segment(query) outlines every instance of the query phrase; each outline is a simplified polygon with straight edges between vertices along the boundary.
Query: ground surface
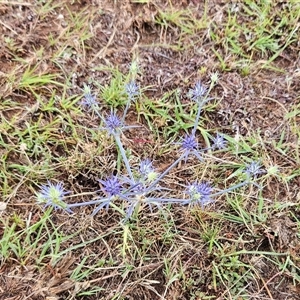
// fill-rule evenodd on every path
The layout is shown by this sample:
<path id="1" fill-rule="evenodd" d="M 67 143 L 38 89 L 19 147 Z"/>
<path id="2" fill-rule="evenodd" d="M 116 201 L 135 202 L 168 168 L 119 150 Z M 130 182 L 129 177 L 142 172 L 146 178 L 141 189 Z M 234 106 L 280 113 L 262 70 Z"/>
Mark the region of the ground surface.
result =
<path id="1" fill-rule="evenodd" d="M 259 5 L 252 1 L 241 1 L 234 4 L 219 0 L 199 1 L 103 1 L 99 0 L 75 1 L 6 1 L 0 0 L 0 153 L 1 157 L 0 178 L 0 237 L 0 299 L 266 299 L 300 299 L 300 155 L 300 64 L 299 49 L 300 5 L 295 1 L 264 1 Z M 209 95 L 215 99 L 204 109 L 199 126 L 199 142 L 206 144 L 205 133 L 212 134 L 219 131 L 231 137 L 229 150 L 208 157 L 202 162 L 192 159 L 174 169 L 166 178 L 165 186 L 178 188 L 178 198 L 182 192 L 179 185 L 188 181 L 205 178 L 221 188 L 236 183 L 234 175 L 242 161 L 259 160 L 266 171 L 259 182 L 264 188 L 260 191 L 254 186 L 218 197 L 214 203 L 205 209 L 171 206 L 162 211 L 143 210 L 135 221 L 123 223 L 121 214 L 114 209 L 100 211 L 95 217 L 91 217 L 92 207 L 77 208 L 71 216 L 62 211 L 43 210 L 36 202 L 34 192 L 48 180 L 63 181 L 66 188 L 73 191 L 69 202 L 89 201 L 99 187 L 97 180 L 119 169 L 118 154 L 112 139 L 106 137 L 102 131 L 92 131 L 100 125 L 97 116 L 85 113 L 80 107 L 84 84 L 89 84 L 99 99 L 102 113 L 116 107 L 121 112 L 125 101 L 120 89 L 129 78 L 135 79 L 143 89 L 143 97 L 130 109 L 126 121 L 141 127 L 127 131 L 122 138 L 123 145 L 131 151 L 133 158 L 150 157 L 161 173 L 178 155 L 174 142 L 191 126 L 195 109 L 186 95 L 198 79 L 208 87 L 213 74 L 218 74 L 218 80 Z"/>

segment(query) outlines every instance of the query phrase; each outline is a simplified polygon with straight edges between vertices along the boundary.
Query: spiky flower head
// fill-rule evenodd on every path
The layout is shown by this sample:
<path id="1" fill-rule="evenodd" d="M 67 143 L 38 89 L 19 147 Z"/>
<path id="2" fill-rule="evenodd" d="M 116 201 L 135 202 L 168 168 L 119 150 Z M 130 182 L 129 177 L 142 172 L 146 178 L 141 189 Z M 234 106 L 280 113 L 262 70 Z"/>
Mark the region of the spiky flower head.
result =
<path id="1" fill-rule="evenodd" d="M 90 87 L 86 85 L 84 85 L 84 98 L 81 100 L 80 104 L 84 109 L 89 110 L 95 111 L 99 109 L 99 106 L 95 95 L 92 95 L 92 93 Z"/>
<path id="2" fill-rule="evenodd" d="M 133 100 L 139 93 L 139 87 L 136 83 L 136 82 L 132 80 L 133 81 L 131 81 L 125 85 L 125 90 L 127 95 L 130 100 Z"/>
<path id="3" fill-rule="evenodd" d="M 158 173 L 157 173 L 152 165 L 152 163 L 150 159 L 145 159 L 140 162 L 139 172 L 148 182 L 152 182 L 153 181 L 158 177 Z"/>
<path id="4" fill-rule="evenodd" d="M 198 145 L 198 143 L 194 135 L 192 134 L 188 135 L 186 134 L 182 141 L 181 146 L 184 150 L 193 150 L 197 149 Z"/>
<path id="5" fill-rule="evenodd" d="M 246 173 L 248 177 L 252 177 L 253 176 L 255 177 L 260 174 L 264 173 L 264 172 L 261 168 L 261 166 L 259 162 L 252 161 L 250 164 L 246 165 L 246 168 L 244 172 Z"/>
<path id="6" fill-rule="evenodd" d="M 151 160 L 147 158 L 148 159 L 143 160 L 140 162 L 140 166 L 139 168 L 140 174 L 145 175 L 146 175 L 153 170 L 152 164 Z"/>
<path id="7" fill-rule="evenodd" d="M 212 192 L 212 188 L 210 184 L 206 182 L 200 182 L 202 183 L 194 182 L 194 183 L 189 185 L 186 192 L 189 196 L 191 198 L 185 202 L 191 205 L 194 205 L 199 204 L 203 206 L 213 201 L 210 197 Z"/>
<path id="8" fill-rule="evenodd" d="M 218 72 L 214 72 L 213 74 L 212 72 L 210 79 L 211 77 L 211 81 L 214 83 L 217 83 L 219 80 L 219 76 Z"/>
<path id="9" fill-rule="evenodd" d="M 54 184 L 48 181 L 48 183 L 40 186 L 40 190 L 37 194 L 36 192 L 38 202 L 41 203 L 45 204 L 45 207 L 51 206 L 55 209 L 63 209 L 67 211 L 72 212 L 71 211 L 66 203 L 64 203 L 64 197 L 71 192 L 65 191 L 61 182 Z"/>
<path id="10" fill-rule="evenodd" d="M 224 138 L 224 136 L 218 133 L 217 133 L 215 137 L 212 138 L 213 143 L 212 148 L 215 149 L 222 149 L 226 148 L 227 144 L 227 142 Z"/>
<path id="11" fill-rule="evenodd" d="M 122 123 L 120 119 L 116 114 L 112 112 L 105 120 L 105 128 L 110 134 L 114 135 L 120 133 L 120 132 L 122 128 Z"/>
<path id="12" fill-rule="evenodd" d="M 98 180 L 102 185 L 104 190 L 106 194 L 107 193 L 109 197 L 115 196 L 120 194 L 122 186 L 117 176 L 112 176 L 105 180 Z"/>
<path id="13" fill-rule="evenodd" d="M 194 88 L 189 90 L 188 97 L 192 100 L 196 102 L 198 102 L 203 98 L 207 91 L 207 88 L 199 81 L 197 81 Z"/>

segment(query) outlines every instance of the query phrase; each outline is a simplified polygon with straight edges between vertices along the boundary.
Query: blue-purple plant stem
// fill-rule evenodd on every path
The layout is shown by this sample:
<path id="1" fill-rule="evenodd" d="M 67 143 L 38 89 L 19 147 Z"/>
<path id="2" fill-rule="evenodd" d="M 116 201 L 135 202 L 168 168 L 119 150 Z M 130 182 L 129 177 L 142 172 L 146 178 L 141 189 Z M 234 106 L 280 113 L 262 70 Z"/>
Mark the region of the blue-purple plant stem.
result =
<path id="1" fill-rule="evenodd" d="M 124 149 L 120 139 L 120 135 L 118 134 L 113 134 L 113 135 L 118 146 L 122 156 L 123 160 L 125 164 L 126 168 L 131 180 L 134 182 L 135 182 L 130 166 L 129 162 Z"/>
<path id="2" fill-rule="evenodd" d="M 192 132 L 192 135 L 195 135 L 200 118 L 200 115 L 203 107 L 206 102 L 212 99 L 213 98 L 207 98 L 207 96 L 211 91 L 213 87 L 213 82 L 211 82 L 210 86 L 207 92 L 206 91 L 206 96 L 202 99 L 204 100 L 199 100 L 197 101 L 198 105 L 198 109 L 197 114 L 194 125 Z"/>
<path id="3" fill-rule="evenodd" d="M 121 120 L 121 123 L 124 124 L 126 115 L 131 103 L 131 100 L 130 100 L 128 101 L 127 101 L 125 109 Z"/>
<path id="4" fill-rule="evenodd" d="M 117 205 L 112 202 L 110 202 L 110 206 L 117 211 L 122 215 L 124 216 L 125 214 L 124 210 L 123 210 Z M 93 217 L 98 211 L 95 211 L 98 209 L 96 208 L 92 214 Z"/>
<path id="5" fill-rule="evenodd" d="M 181 203 L 185 200 L 177 198 L 176 198 L 147 198 L 145 202 L 148 203 L 156 203 L 161 204 L 159 203 L 174 204 Z"/>
<path id="6" fill-rule="evenodd" d="M 145 193 L 146 193 L 152 190 L 155 185 L 160 181 L 162 180 L 165 175 L 181 161 L 185 158 L 186 154 L 184 151 L 179 158 L 174 162 L 162 173 L 160 175 L 145 191 Z"/>
<path id="7" fill-rule="evenodd" d="M 205 148 L 198 150 L 198 151 L 202 153 L 203 152 L 211 150 L 215 150 L 216 149 L 212 146 L 210 147 Z M 224 161 L 220 159 L 219 159 L 219 161 Z M 207 155 L 207 153 L 203 153 L 206 155 Z"/>
<path id="8" fill-rule="evenodd" d="M 136 219 L 137 219 L 140 209 L 140 208 L 142 204 L 142 200 L 140 199 L 136 199 L 137 203 L 135 204 L 133 209 L 132 216 Z"/>
<path id="9" fill-rule="evenodd" d="M 79 203 L 76 203 L 67 205 L 67 207 L 68 209 L 76 207 L 87 206 L 89 205 L 100 204 L 108 200 L 110 200 L 110 198 L 102 198 L 104 199 L 99 199 L 91 201 Z M 124 215 L 125 214 L 123 210 L 122 210 L 116 205 L 112 202 L 110 202 L 110 206 L 117 210 L 119 212 Z M 103 208 L 104 207 L 99 207 L 101 208 L 97 210 L 97 208 L 94 210 L 92 216 L 94 216 L 99 210 Z"/>
<path id="10" fill-rule="evenodd" d="M 214 98 L 207 98 L 205 97 L 204 99 L 198 102 L 198 108 L 197 115 L 195 120 L 194 125 L 192 132 L 192 135 L 195 135 L 200 118 L 200 116 L 202 109 L 206 102 L 207 102 L 212 99 Z"/>
<path id="11" fill-rule="evenodd" d="M 104 124 L 105 122 L 105 120 L 98 110 L 94 109 L 96 110 L 93 110 L 101 120 Z"/>
<path id="12" fill-rule="evenodd" d="M 70 208 L 84 206 L 96 204 L 100 204 L 98 203 L 104 202 L 110 199 L 111 198 L 102 198 L 104 199 L 99 199 L 91 201 L 85 202 L 80 203 L 68 204 L 68 208 Z"/>
<path id="13" fill-rule="evenodd" d="M 244 181 L 240 183 L 230 187 L 229 188 L 218 192 L 211 195 L 211 197 L 219 196 L 220 195 L 224 193 L 229 192 L 236 189 L 244 186 L 250 183 L 250 182 L 251 181 L 247 180 L 245 181 Z"/>
<path id="14" fill-rule="evenodd" d="M 132 181 L 128 181 L 130 185 L 130 187 L 124 191 L 124 194 L 129 195 L 134 195 L 139 194 L 141 193 L 136 193 L 134 192 L 130 193 L 130 191 L 131 191 L 137 187 L 141 184 L 141 182 L 137 182 L 134 180 Z"/>
<path id="15" fill-rule="evenodd" d="M 194 124 L 194 126 L 192 131 L 192 135 L 195 135 L 195 131 L 196 132 L 199 121 L 202 108 L 202 106 L 203 106 L 201 102 L 199 101 L 198 105 L 198 109 L 196 118 Z"/>

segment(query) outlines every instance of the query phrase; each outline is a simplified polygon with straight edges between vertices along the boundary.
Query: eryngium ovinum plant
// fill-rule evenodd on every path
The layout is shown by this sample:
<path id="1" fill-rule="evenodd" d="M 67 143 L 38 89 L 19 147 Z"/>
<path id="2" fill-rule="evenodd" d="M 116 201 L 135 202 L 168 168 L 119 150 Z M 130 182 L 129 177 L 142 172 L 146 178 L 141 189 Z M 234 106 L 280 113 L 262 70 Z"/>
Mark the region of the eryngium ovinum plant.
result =
<path id="1" fill-rule="evenodd" d="M 98 179 L 102 190 L 96 191 L 100 196 L 89 202 L 67 204 L 65 200 L 70 191 L 65 191 L 61 182 L 55 184 L 49 181 L 40 187 L 40 191 L 36 193 L 37 195 L 37 201 L 47 207 L 51 207 L 64 210 L 70 214 L 75 207 L 91 205 L 95 207 L 92 216 L 102 209 L 108 209 L 111 205 L 115 207 L 117 203 L 123 202 L 125 220 L 137 215 L 140 210 L 148 206 L 152 212 L 154 206 L 160 209 L 166 204 L 170 204 L 185 205 L 189 207 L 198 205 L 203 208 L 206 205 L 214 201 L 215 197 L 242 187 L 253 182 L 257 186 L 253 181 L 262 173 L 260 163 L 253 161 L 244 167 L 244 179 L 240 183 L 223 190 L 216 190 L 209 182 L 203 181 L 196 181 L 188 183 L 184 188 L 182 192 L 182 198 L 172 197 L 172 189 L 164 188 L 163 182 L 167 174 L 181 162 L 185 164 L 190 156 L 194 156 L 201 161 L 203 160 L 202 153 L 209 150 L 213 151 L 227 148 L 227 143 L 223 135 L 218 132 L 212 139 L 210 147 L 200 149 L 197 139 L 196 133 L 202 108 L 211 98 L 207 97 L 214 84 L 213 80 L 208 90 L 199 80 L 196 84 L 194 88 L 189 90 L 188 97 L 197 104 L 197 112 L 193 127 L 190 133 L 185 135 L 178 144 L 179 148 L 178 158 L 165 169 L 162 173 L 158 173 L 154 167 L 152 161 L 148 158 L 140 160 L 139 166 L 132 166 L 121 141 L 121 136 L 125 130 L 136 126 L 126 126 L 125 123 L 126 114 L 131 104 L 137 100 L 140 94 L 139 86 L 133 81 L 129 82 L 125 87 L 125 91 L 128 100 L 121 119 L 115 111 L 111 111 L 108 115 L 104 116 L 100 114 L 98 101 L 87 85 L 84 89 L 84 96 L 80 104 L 83 110 L 87 112 L 92 112 L 98 115 L 103 124 L 100 129 L 106 131 L 107 135 L 112 136 L 120 152 L 125 167 L 121 174 L 116 175 L 112 175 L 106 178 Z"/>

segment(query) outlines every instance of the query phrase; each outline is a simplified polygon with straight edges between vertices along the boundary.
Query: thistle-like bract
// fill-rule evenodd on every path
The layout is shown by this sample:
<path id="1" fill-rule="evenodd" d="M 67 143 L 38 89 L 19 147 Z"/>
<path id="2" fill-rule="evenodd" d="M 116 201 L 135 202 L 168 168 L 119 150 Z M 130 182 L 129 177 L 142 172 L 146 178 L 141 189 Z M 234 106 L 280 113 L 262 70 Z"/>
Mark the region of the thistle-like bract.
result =
<path id="1" fill-rule="evenodd" d="M 41 203 L 45 204 L 45 207 L 51 206 L 55 209 L 62 209 L 66 210 L 70 212 L 66 203 L 64 203 L 64 197 L 71 192 L 65 191 L 61 182 L 54 184 L 48 181 L 48 183 L 40 186 L 40 190 L 37 194 L 36 192 L 38 202 Z"/>
<path id="2" fill-rule="evenodd" d="M 110 197 L 113 196 L 119 195 L 121 192 L 121 188 L 122 186 L 117 176 L 112 176 L 105 180 L 100 180 L 98 181 L 102 184 L 104 192 Z"/>
<path id="3" fill-rule="evenodd" d="M 189 90 L 189 91 L 188 95 L 190 99 L 196 102 L 199 102 L 205 95 L 207 91 L 207 88 L 199 81 L 197 81 L 194 88 Z"/>
<path id="4" fill-rule="evenodd" d="M 80 105 L 86 110 L 98 111 L 99 107 L 99 105 L 98 103 L 95 95 L 92 95 L 92 94 L 91 90 L 89 86 L 85 85 L 84 88 L 84 96 L 82 100 L 80 101 Z"/>
<path id="5" fill-rule="evenodd" d="M 219 133 L 217 133 L 215 137 L 212 138 L 213 143 L 212 148 L 215 149 L 222 149 L 226 148 L 227 144 L 227 142 L 224 138 L 224 136 Z"/>
<path id="6" fill-rule="evenodd" d="M 132 80 L 133 81 L 131 81 L 125 85 L 125 91 L 128 96 L 129 99 L 132 100 L 139 94 L 139 87 L 136 83 L 136 82 Z"/>
<path id="7" fill-rule="evenodd" d="M 207 182 L 203 182 L 199 183 L 195 182 L 194 183 L 189 185 L 186 192 L 188 194 L 189 198 L 184 204 L 188 204 L 193 205 L 199 204 L 202 206 L 212 202 L 211 195 L 212 191 L 212 187 Z"/>
<path id="8" fill-rule="evenodd" d="M 250 177 L 256 177 L 258 175 L 263 173 L 263 169 L 262 171 L 261 166 L 259 162 L 254 161 L 253 160 L 250 164 L 246 165 L 245 173 Z"/>
<path id="9" fill-rule="evenodd" d="M 122 123 L 120 119 L 116 114 L 117 113 L 111 113 L 105 120 L 105 128 L 110 134 L 114 135 L 120 133 L 122 128 Z"/>

